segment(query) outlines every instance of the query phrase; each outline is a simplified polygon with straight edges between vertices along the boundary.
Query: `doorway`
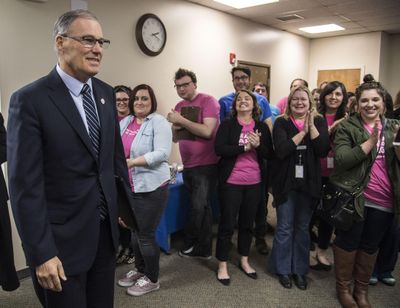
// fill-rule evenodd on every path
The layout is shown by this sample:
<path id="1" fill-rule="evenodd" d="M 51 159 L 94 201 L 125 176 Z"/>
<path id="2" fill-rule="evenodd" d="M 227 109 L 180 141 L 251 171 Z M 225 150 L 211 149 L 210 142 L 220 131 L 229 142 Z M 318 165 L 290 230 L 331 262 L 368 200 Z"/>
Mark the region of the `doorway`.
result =
<path id="1" fill-rule="evenodd" d="M 248 61 L 238 60 L 238 66 L 245 66 L 250 68 L 251 72 L 251 85 L 250 83 L 251 90 L 257 82 L 261 82 L 265 84 L 266 84 L 267 94 L 268 101 L 270 101 L 270 65 L 251 62 Z"/>

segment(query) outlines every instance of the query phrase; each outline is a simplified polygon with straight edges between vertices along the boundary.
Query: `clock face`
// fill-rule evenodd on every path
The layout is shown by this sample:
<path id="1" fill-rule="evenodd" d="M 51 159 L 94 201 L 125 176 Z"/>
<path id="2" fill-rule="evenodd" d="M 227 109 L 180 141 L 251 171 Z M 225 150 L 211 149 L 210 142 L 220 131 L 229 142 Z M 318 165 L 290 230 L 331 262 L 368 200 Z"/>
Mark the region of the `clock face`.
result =
<path id="1" fill-rule="evenodd" d="M 136 27 L 136 38 L 139 46 L 144 53 L 151 56 L 155 56 L 161 53 L 165 45 L 167 36 L 165 28 L 162 22 L 156 15 L 152 14 L 144 14 L 139 20 Z"/>

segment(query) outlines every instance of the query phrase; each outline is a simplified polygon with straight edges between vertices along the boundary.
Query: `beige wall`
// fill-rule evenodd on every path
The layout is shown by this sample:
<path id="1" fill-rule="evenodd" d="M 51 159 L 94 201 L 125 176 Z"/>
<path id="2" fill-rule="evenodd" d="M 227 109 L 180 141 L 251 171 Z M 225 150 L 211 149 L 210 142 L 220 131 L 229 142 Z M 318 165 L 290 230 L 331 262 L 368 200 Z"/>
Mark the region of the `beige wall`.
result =
<path id="1" fill-rule="evenodd" d="M 381 32 L 373 32 L 375 33 L 362 34 L 336 37 L 311 40 L 310 53 L 309 82 L 311 88 L 317 87 L 317 76 L 318 70 L 331 69 L 343 69 L 360 68 L 362 76 L 366 73 L 370 73 L 374 75 L 377 80 L 380 76 L 380 60 L 381 38 Z"/>
<path id="2" fill-rule="evenodd" d="M 396 95 L 400 90 L 400 34 L 393 35 L 388 35 L 388 42 L 387 63 L 388 69 L 385 76 L 385 85 L 393 97 L 394 100 Z"/>

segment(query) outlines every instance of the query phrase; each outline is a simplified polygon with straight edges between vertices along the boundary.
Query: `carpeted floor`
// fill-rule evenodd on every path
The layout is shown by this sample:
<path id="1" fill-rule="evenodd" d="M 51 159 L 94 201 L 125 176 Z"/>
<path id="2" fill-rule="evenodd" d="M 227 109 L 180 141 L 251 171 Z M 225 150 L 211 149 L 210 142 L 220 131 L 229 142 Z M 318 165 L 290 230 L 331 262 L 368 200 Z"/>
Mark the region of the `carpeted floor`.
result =
<path id="1" fill-rule="evenodd" d="M 219 283 L 215 277 L 217 262 L 215 258 L 208 261 L 178 257 L 177 252 L 181 245 L 181 236 L 177 235 L 172 238 L 172 249 L 170 255 L 162 254 L 161 263 L 160 290 L 140 297 L 132 297 L 127 295 L 125 289 L 117 286 L 115 288 L 115 307 L 171 307 L 175 308 L 182 307 L 317 307 L 325 308 L 332 307 L 340 307 L 335 297 L 335 285 L 333 272 L 319 272 L 311 271 L 308 276 L 309 286 L 308 290 L 304 291 L 299 290 L 295 287 L 289 290 L 285 289 L 280 285 L 275 277 L 265 272 L 266 258 L 258 254 L 253 248 L 250 256 L 252 265 L 257 269 L 259 280 L 253 280 L 247 277 L 237 268 L 238 256 L 236 252 L 232 251 L 232 259 L 229 265 L 229 270 L 231 277 L 231 285 L 227 287 Z M 20 288 L 12 293 L 0 291 L 0 308 L 11 307 L 22 307 L 26 308 L 40 307 L 34 293 L 30 279 L 24 279 Z M 399 280 L 398 286 L 389 287 L 380 283 L 376 286 L 370 288 L 370 300 L 373 307 L 392 308 L 400 308 L 400 266 L 398 265 L 394 274 Z M 130 269 L 128 265 L 122 265 L 117 268 L 116 278 L 120 276 Z M 268 235 L 267 239 L 270 245 L 273 237 Z"/>

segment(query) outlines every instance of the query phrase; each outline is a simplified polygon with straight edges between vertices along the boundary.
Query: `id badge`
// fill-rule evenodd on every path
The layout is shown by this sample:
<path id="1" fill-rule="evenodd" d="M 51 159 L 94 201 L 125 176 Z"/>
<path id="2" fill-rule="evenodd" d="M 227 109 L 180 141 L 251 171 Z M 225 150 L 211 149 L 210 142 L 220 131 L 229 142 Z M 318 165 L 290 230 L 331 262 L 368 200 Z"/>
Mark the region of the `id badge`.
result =
<path id="1" fill-rule="evenodd" d="M 334 158 L 332 157 L 327 157 L 327 168 L 329 169 L 333 169 L 334 167 Z"/>
<path id="2" fill-rule="evenodd" d="M 304 178 L 304 170 L 303 165 L 296 165 L 295 168 L 295 178 L 300 178 L 300 179 Z"/>

